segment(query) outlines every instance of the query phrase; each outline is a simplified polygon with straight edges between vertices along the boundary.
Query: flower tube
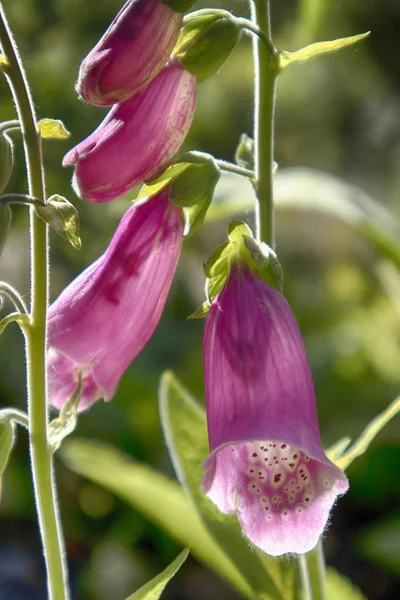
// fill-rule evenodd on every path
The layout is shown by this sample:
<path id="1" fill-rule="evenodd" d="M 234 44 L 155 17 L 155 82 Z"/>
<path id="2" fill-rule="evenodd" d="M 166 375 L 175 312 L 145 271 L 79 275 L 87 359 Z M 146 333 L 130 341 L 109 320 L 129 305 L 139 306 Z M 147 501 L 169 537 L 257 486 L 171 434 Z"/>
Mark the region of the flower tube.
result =
<path id="1" fill-rule="evenodd" d="M 77 91 L 86 102 L 96 105 L 110 105 L 127 100 L 147 85 L 157 74 L 167 61 L 178 38 L 184 15 L 174 11 L 160 0 L 128 0 L 97 44 L 82 62 L 76 87 Z"/>
<path id="2" fill-rule="evenodd" d="M 346 477 L 324 454 L 321 444 L 313 382 L 303 342 L 293 314 L 285 298 L 243 263 L 234 265 L 225 286 L 212 302 L 205 325 L 204 348 L 205 385 L 210 454 L 205 464 L 203 490 L 223 513 L 237 513 L 242 529 L 251 542 L 270 555 L 277 556 L 286 553 L 304 553 L 314 548 L 326 525 L 330 510 L 338 495 L 345 493 L 349 487 Z"/>
<path id="3" fill-rule="evenodd" d="M 184 69 L 177 59 L 171 58 L 159 74 L 140 92 L 124 103 L 115 105 L 97 129 L 87 138 L 66 154 L 63 161 L 63 166 L 75 166 L 73 185 L 76 192 L 83 199 L 96 202 L 104 202 L 114 199 L 154 176 L 179 148 L 185 139 L 193 118 L 196 99 L 196 78 Z"/>
<path id="4" fill-rule="evenodd" d="M 60 409 L 76 388 L 80 372 L 84 389 L 78 410 L 83 410 L 100 398 L 111 399 L 122 374 L 149 340 L 155 329 L 162 314 L 175 271 L 182 243 L 184 223 L 181 209 L 169 202 L 169 190 L 166 189 L 143 203 L 138 203 L 127 210 L 121 221 L 105 253 L 70 284 L 48 309 L 48 332 L 49 350 L 47 362 L 49 399 L 51 404 Z"/>

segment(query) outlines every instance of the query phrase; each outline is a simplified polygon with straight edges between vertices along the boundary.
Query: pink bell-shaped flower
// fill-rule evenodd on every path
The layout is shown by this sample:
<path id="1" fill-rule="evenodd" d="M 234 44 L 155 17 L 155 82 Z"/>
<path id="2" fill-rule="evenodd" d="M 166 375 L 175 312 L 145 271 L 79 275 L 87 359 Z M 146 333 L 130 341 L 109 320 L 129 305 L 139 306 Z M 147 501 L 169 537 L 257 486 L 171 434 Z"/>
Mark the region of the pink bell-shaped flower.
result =
<path id="1" fill-rule="evenodd" d="M 111 399 L 122 374 L 146 344 L 153 333 L 160 319 L 174 275 L 182 244 L 184 224 L 182 209 L 169 202 L 169 188 L 155 196 L 128 209 L 121 221 L 105 253 L 70 284 L 48 309 L 48 332 L 49 352 L 47 361 L 49 401 L 59 409 L 72 394 L 81 372 L 83 384 L 83 395 L 78 409 L 83 410 L 100 398 Z"/>
<path id="2" fill-rule="evenodd" d="M 304 553 L 314 548 L 326 525 L 330 511 L 337 497 L 348 490 L 348 482 L 344 474 L 324 454 L 321 444 L 313 382 L 303 342 L 294 316 L 285 298 L 243 263 L 233 266 L 226 284 L 213 301 L 205 325 L 204 348 L 205 385 L 210 454 L 204 465 L 203 490 L 223 513 L 237 513 L 244 533 L 252 543 L 270 555 L 277 556 L 286 553 Z"/>
<path id="3" fill-rule="evenodd" d="M 127 100 L 147 85 L 157 74 L 167 61 L 178 38 L 184 15 L 174 11 L 160 0 L 128 0 L 115 18 L 106 32 L 82 63 L 76 88 L 81 97 L 88 103 L 96 105 L 110 105 Z"/>
<path id="4" fill-rule="evenodd" d="M 75 166 L 73 185 L 77 194 L 84 199 L 96 202 L 104 202 L 114 199 L 154 176 L 175 153 L 183 143 L 192 121 L 195 109 L 196 95 L 196 78 L 181 66 L 178 60 L 171 58 L 158 75 L 140 92 L 124 103 L 115 105 L 100 125 L 92 134 L 66 154 L 63 161 L 64 166 Z"/>

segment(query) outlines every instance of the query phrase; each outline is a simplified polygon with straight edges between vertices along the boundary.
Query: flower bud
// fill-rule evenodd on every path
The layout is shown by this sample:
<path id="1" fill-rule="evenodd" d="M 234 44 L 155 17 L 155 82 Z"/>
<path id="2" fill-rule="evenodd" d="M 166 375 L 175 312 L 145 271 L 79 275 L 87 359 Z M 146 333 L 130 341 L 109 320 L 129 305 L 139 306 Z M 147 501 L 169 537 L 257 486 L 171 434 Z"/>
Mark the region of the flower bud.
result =
<path id="1" fill-rule="evenodd" d="M 98 105 L 110 105 L 127 100 L 143 88 L 153 79 L 166 63 L 177 40 L 184 15 L 174 11 L 160 0 L 128 0 L 103 36 L 81 64 L 76 90 L 87 103 Z"/>
<path id="2" fill-rule="evenodd" d="M 47 360 L 49 398 L 51 404 L 59 408 L 71 397 L 81 375 L 82 385 L 82 395 L 78 410 L 83 410 L 100 398 L 111 399 L 123 373 L 149 340 L 161 317 L 176 268 L 182 243 L 184 223 L 182 209 L 169 202 L 169 188 L 153 197 L 137 203 L 129 208 L 122 219 L 105 253 L 70 284 L 48 309 L 48 328 L 49 352 Z"/>
<path id="3" fill-rule="evenodd" d="M 277 556 L 286 553 L 303 553 L 314 549 L 326 525 L 330 511 L 337 497 L 347 491 L 348 483 L 344 473 L 325 456 L 321 445 L 314 389 L 306 352 L 294 315 L 283 295 L 268 284 L 244 262 L 236 261 L 224 286 L 213 300 L 206 320 L 204 342 L 205 387 L 209 441 L 211 453 L 204 465 L 203 490 L 224 514 L 236 512 L 244 533 L 252 543 L 270 555 Z"/>
<path id="4" fill-rule="evenodd" d="M 183 68 L 179 61 L 172 58 L 147 87 L 126 102 L 114 106 L 100 126 L 87 138 L 67 153 L 63 161 L 64 166 L 75 166 L 73 186 L 76 192 L 83 199 L 96 202 L 104 202 L 114 199 L 154 176 L 168 160 L 172 157 L 182 144 L 190 127 L 194 113 L 196 98 L 196 78 Z"/>

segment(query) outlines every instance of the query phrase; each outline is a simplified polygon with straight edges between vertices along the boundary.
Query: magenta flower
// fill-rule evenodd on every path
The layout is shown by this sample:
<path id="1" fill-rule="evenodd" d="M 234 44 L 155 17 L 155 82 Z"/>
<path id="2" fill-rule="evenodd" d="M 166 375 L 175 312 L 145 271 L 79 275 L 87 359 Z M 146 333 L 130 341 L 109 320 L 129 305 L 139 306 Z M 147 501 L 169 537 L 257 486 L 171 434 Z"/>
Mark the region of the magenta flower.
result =
<path id="1" fill-rule="evenodd" d="M 204 346 L 205 384 L 210 451 L 202 484 L 205 492 L 223 513 L 237 513 L 242 529 L 251 542 L 270 555 L 276 556 L 286 553 L 304 553 L 314 548 L 327 523 L 329 512 L 338 495 L 345 493 L 348 488 L 347 478 L 325 455 L 321 446 L 313 382 L 303 342 L 293 314 L 284 297 L 245 265 L 235 265 L 225 286 L 212 303 L 205 325 Z"/>
<path id="2" fill-rule="evenodd" d="M 196 80 L 177 60 L 172 58 L 148 86 L 129 100 L 113 107 L 99 127 L 87 138 L 66 154 L 63 161 L 64 166 L 75 165 L 74 186 L 76 193 L 84 199 L 97 202 L 106 202 L 122 195 L 156 174 L 164 164 L 172 157 L 182 144 L 190 127 L 194 113 L 196 98 Z"/>
<path id="3" fill-rule="evenodd" d="M 48 386 L 50 403 L 59 409 L 70 396 L 76 387 L 80 371 L 83 379 L 83 393 L 79 408 L 83 410 L 100 398 L 111 399 L 122 374 L 149 340 L 157 325 L 163 310 L 175 271 L 182 243 L 184 223 L 181 209 L 169 202 L 169 192 L 167 188 L 144 203 L 137 204 L 128 209 L 121 221 L 105 253 L 70 284 L 49 308 L 48 317 L 48 338 L 50 350 L 48 356 Z"/>
<path id="4" fill-rule="evenodd" d="M 81 64 L 76 90 L 86 102 L 96 105 L 110 105 L 127 100 L 143 88 L 157 75 L 168 59 L 178 38 L 184 15 L 174 11 L 160 0 L 128 0 L 113 21 L 107 31 Z"/>

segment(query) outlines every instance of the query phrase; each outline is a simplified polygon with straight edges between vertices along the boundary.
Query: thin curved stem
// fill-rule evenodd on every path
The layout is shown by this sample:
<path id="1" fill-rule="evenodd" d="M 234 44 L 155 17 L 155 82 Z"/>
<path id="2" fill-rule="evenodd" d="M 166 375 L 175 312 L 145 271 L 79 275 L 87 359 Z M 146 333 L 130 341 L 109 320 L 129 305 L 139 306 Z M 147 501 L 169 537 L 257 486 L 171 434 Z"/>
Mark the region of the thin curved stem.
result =
<path id="1" fill-rule="evenodd" d="M 29 418 L 27 414 L 17 409 L 11 408 L 7 408 L 0 411 L 0 422 L 5 421 L 13 421 L 20 425 L 29 430 Z"/>
<path id="2" fill-rule="evenodd" d="M 245 168 L 230 162 L 220 159 L 216 159 L 215 161 L 218 167 L 222 170 L 240 175 L 250 179 L 254 179 L 255 175 L 254 171 Z"/>
<path id="3" fill-rule="evenodd" d="M 66 567 L 64 559 L 65 551 L 58 510 L 52 457 L 48 446 L 48 421 L 46 387 L 46 318 L 48 295 L 47 225 L 35 214 L 35 210 L 32 206 L 30 210 L 31 221 L 31 325 L 26 333 L 29 429 L 32 472 L 36 502 L 47 572 L 47 583 L 50 600 L 67 600 L 69 596 Z M 0 39 L 3 53 L 9 64 L 5 73 L 10 85 L 22 130 L 27 170 L 29 195 L 45 202 L 45 194 L 40 141 L 35 113 L 29 88 L 19 56 L 5 17 L 2 5 L 0 3 Z"/>
<path id="4" fill-rule="evenodd" d="M 0 301 L 2 296 L 4 296 L 11 301 L 18 312 L 23 314 L 27 314 L 28 310 L 22 298 L 16 289 L 6 282 L 0 281 Z M 1 301 L 0 304 L 1 307 Z"/>
<path id="5" fill-rule="evenodd" d="M 256 25 L 251 21 L 245 18 L 235 18 L 236 23 L 240 26 L 240 28 L 252 34 L 257 36 L 265 45 L 270 55 L 273 56 L 278 53 L 272 42 L 270 38 Z"/>
<path id="6" fill-rule="evenodd" d="M 0 204 L 4 204 L 15 203 L 28 205 L 39 206 L 45 206 L 45 202 L 37 198 L 32 197 L 22 194 L 10 193 L 0 196 Z"/>
<path id="7" fill-rule="evenodd" d="M 23 314 L 19 312 L 15 312 L 9 314 L 0 321 L 0 336 L 7 326 L 12 323 L 16 322 L 20 327 L 23 333 L 27 335 L 31 325 L 31 321 L 29 315 Z"/>

